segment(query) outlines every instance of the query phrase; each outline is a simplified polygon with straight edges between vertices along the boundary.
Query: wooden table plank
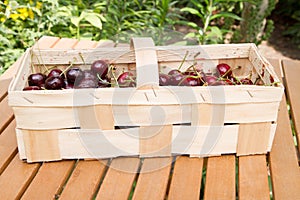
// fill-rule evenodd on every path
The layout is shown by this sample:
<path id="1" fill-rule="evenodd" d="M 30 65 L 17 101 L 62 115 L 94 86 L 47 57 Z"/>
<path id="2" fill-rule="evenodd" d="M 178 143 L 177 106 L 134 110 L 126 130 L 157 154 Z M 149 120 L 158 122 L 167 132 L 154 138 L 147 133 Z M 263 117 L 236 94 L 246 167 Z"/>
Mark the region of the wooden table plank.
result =
<path id="1" fill-rule="evenodd" d="M 279 109 L 276 132 L 269 158 L 271 175 L 272 180 L 273 196 L 277 199 L 299 199 L 300 195 L 300 176 L 297 156 L 293 138 L 290 124 L 289 115 L 287 109 L 285 97 L 283 97 L 283 100 L 280 105 Z M 278 60 L 270 60 L 275 69 L 277 74 L 280 74 L 280 64 Z"/>
<path id="2" fill-rule="evenodd" d="M 1 80 L 0 78 L 0 101 L 2 101 L 7 94 L 8 88 L 11 81 L 11 79 L 3 79 Z"/>
<path id="3" fill-rule="evenodd" d="M 75 162 L 73 161 L 66 161 L 58 163 L 56 162 L 43 163 L 43 164 L 40 168 L 37 174 L 22 197 L 22 199 L 29 199 L 27 200 L 36 199 L 54 199 L 56 196 L 56 194 L 60 193 L 64 184 L 70 173 L 71 172 Z"/>
<path id="4" fill-rule="evenodd" d="M 98 44 L 99 42 L 88 40 L 79 40 L 76 45 L 76 46 L 73 47 L 76 49 L 88 49 L 95 48 Z"/>
<path id="5" fill-rule="evenodd" d="M 236 171 L 235 156 L 233 155 L 223 155 L 225 156 L 216 157 L 212 157 L 208 158 L 207 165 L 206 179 L 204 193 L 204 199 L 207 200 L 215 199 L 222 200 L 235 200 L 236 198 L 236 191 L 235 184 L 236 176 L 235 178 Z"/>
<path id="6" fill-rule="evenodd" d="M 78 42 L 78 40 L 69 38 L 62 38 L 57 42 L 56 42 L 54 46 L 51 48 L 58 49 L 63 49 L 74 48 Z"/>
<path id="7" fill-rule="evenodd" d="M 15 128 L 16 124 L 14 119 L 9 125 L 2 133 L 0 136 L 0 175 L 17 153 L 17 143 L 15 133 Z"/>
<path id="8" fill-rule="evenodd" d="M 300 81 L 299 77 L 300 73 L 300 61 L 288 60 L 284 60 L 283 63 L 283 69 L 286 82 L 286 86 L 288 98 L 290 103 L 291 110 L 291 114 L 292 118 L 295 128 L 298 140 L 298 144 L 300 140 Z M 300 152 L 300 145 L 298 145 L 298 149 Z"/>
<path id="9" fill-rule="evenodd" d="M 12 120 L 13 118 L 13 112 L 12 108 L 8 106 L 8 96 L 6 96 L 0 103 L 0 112 L 1 110 L 0 119 L 0 135 L 1 133 Z"/>
<path id="10" fill-rule="evenodd" d="M 19 158 L 17 154 L 12 161 L 8 166 L 5 171 L 1 174 L 0 179 L 0 196 L 2 200 L 4 200 L 19 199 L 24 192 L 36 173 L 39 168 L 40 164 L 36 163 L 37 164 L 28 164 L 21 161 L 20 162 Z"/>
<path id="11" fill-rule="evenodd" d="M 91 161 L 86 161 L 78 162 L 78 163 L 60 196 L 59 200 L 60 199 L 73 199 L 71 200 L 79 199 L 77 200 L 86 199 L 92 199 L 100 183 L 100 181 L 104 173 L 106 168 L 107 160 L 100 160 L 102 161 L 94 160 L 89 160 Z"/>
<path id="12" fill-rule="evenodd" d="M 170 187 L 168 197 L 168 199 L 179 199 L 177 200 L 186 199 L 199 199 L 200 197 L 200 192 L 202 175 L 203 159 L 204 158 L 192 158 L 185 156 L 181 156 L 176 160 L 173 173 Z"/>
<path id="13" fill-rule="evenodd" d="M 256 199 L 265 200 L 269 200 L 270 198 L 270 193 L 268 181 L 268 175 L 266 159 L 266 155 L 255 155 L 251 156 L 243 156 L 239 157 L 239 168 L 238 166 L 239 172 L 239 185 L 238 183 L 239 189 L 238 193 L 239 195 L 239 200 L 258 200 Z"/>
<path id="14" fill-rule="evenodd" d="M 47 36 L 43 36 L 34 44 L 33 48 L 36 49 L 48 49 L 54 47 L 59 40 L 60 42 L 60 38 L 59 37 Z"/>
<path id="15" fill-rule="evenodd" d="M 165 197 L 166 191 L 170 173 L 172 158 L 170 157 L 166 157 L 168 158 L 145 158 L 142 165 L 141 171 L 138 178 L 135 190 L 133 195 L 133 199 L 146 199 L 144 200 L 153 199 L 157 199 L 155 200 L 164 199 Z"/>
<path id="16" fill-rule="evenodd" d="M 97 200 L 108 199 L 116 199 L 120 200 L 122 199 L 127 200 L 130 194 L 131 189 L 139 166 L 140 160 L 139 158 L 115 158 L 117 159 L 113 159 L 111 164 L 110 165 L 107 173 L 100 188 L 99 192 L 96 198 Z"/>

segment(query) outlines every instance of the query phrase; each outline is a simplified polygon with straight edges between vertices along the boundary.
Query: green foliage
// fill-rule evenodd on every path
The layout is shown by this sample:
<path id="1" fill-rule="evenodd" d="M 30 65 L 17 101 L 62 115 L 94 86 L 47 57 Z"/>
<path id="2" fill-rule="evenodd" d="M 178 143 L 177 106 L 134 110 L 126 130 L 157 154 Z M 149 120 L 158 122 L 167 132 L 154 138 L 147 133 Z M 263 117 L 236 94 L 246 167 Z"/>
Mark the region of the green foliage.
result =
<path id="1" fill-rule="evenodd" d="M 242 1 L 234 0 L 226 0 L 228 1 L 220 0 L 191 0 L 191 7 L 185 7 L 181 9 L 182 12 L 186 12 L 199 18 L 201 23 L 199 26 L 197 23 L 188 21 L 185 24 L 191 27 L 197 31 L 195 32 L 187 33 L 186 37 L 197 37 L 199 44 L 223 43 L 225 34 L 229 32 L 229 27 L 222 26 L 224 20 L 229 18 L 235 20 L 241 20 L 241 17 L 232 12 L 235 4 Z"/>
<path id="2" fill-rule="evenodd" d="M 135 36 L 148 36 L 153 37 L 157 45 L 163 45 L 173 43 L 184 40 L 184 35 L 175 31 L 177 26 L 187 26 L 194 30 L 186 34 L 185 38 L 195 38 L 199 44 L 223 43 L 226 34 L 233 32 L 233 25 L 240 23 L 243 6 L 243 2 L 248 2 L 251 0 L 184 0 L 180 1 L 176 0 L 88 0 L 18 0 L 5 0 L 0 2 L 0 75 L 4 71 L 23 53 L 25 49 L 33 45 L 36 40 L 44 35 L 81 39 L 86 38 L 94 40 L 107 39 L 117 42 L 128 42 L 130 37 Z"/>

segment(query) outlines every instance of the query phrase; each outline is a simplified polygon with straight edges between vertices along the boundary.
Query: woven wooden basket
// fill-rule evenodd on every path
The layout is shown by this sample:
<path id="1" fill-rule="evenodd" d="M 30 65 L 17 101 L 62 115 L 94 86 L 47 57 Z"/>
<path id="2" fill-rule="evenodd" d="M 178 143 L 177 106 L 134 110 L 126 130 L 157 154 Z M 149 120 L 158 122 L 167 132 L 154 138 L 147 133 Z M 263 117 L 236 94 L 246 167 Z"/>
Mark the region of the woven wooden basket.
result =
<path id="1" fill-rule="evenodd" d="M 247 155 L 252 154 L 265 154 L 270 151 L 275 133 L 278 109 L 284 89 L 269 63 L 258 52 L 255 44 L 242 44 L 190 46 L 155 46 L 151 38 L 133 38 L 131 42 L 131 48 L 106 48 L 74 50 L 73 49 L 57 50 L 53 49 L 41 50 L 28 49 L 17 74 L 9 89 L 9 104 L 13 108 L 17 125 L 16 132 L 20 158 L 28 162 L 49 161 L 68 159 L 81 159 L 108 158 L 122 156 L 138 156 L 142 157 L 167 156 L 182 154 L 200 157 L 227 154 Z M 83 69 L 88 68 L 92 62 L 99 59 L 106 59 L 116 67 L 116 76 L 125 70 L 135 73 L 137 78 L 137 88 L 108 88 L 57 90 L 21 91 L 27 85 L 27 78 L 32 71 L 43 71 L 44 67 L 54 66 L 64 68 L 72 61 L 74 65 L 80 65 Z M 251 78 L 255 80 L 260 79 L 265 86 L 250 85 L 202 86 L 193 87 L 175 86 L 158 86 L 158 72 L 178 68 L 185 55 L 186 57 L 181 69 L 185 69 L 195 62 L 203 67 L 204 72 L 213 72 L 217 63 L 226 63 L 235 68 L 234 73 L 238 78 L 252 74 Z M 272 77 L 277 84 L 271 84 Z"/>

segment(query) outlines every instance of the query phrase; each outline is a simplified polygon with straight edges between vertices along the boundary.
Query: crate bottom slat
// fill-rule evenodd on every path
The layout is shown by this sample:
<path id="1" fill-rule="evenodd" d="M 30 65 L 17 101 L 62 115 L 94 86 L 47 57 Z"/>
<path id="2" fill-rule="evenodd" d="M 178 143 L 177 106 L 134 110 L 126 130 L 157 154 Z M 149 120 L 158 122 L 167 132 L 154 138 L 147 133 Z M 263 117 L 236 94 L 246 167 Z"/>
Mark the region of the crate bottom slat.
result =
<path id="1" fill-rule="evenodd" d="M 43 131 L 16 129 L 20 159 L 27 159 L 27 162 L 51 161 L 67 159 L 94 159 L 111 158 L 123 156 L 129 156 L 154 157 L 176 155 L 189 155 L 195 157 L 219 156 L 223 154 L 235 154 L 239 155 L 260 154 L 265 154 L 271 150 L 272 143 L 276 128 L 276 124 L 269 123 L 256 123 L 243 128 L 244 124 L 240 125 L 210 126 L 192 126 L 170 125 L 168 129 L 172 134 L 169 141 L 158 144 L 153 142 L 153 135 L 147 136 L 141 134 L 141 127 L 133 128 L 112 130 L 80 129 L 72 129 Z M 146 144 L 152 137 L 152 142 L 147 143 L 151 145 L 149 155 L 145 155 L 140 144 Z M 157 131 L 158 136 L 153 130 L 152 133 L 159 141 L 163 138 L 167 131 Z M 239 152 L 239 144 L 244 145 L 240 154 Z M 263 137 L 260 137 L 266 130 L 270 132 Z M 258 131 L 251 134 L 251 127 Z"/>

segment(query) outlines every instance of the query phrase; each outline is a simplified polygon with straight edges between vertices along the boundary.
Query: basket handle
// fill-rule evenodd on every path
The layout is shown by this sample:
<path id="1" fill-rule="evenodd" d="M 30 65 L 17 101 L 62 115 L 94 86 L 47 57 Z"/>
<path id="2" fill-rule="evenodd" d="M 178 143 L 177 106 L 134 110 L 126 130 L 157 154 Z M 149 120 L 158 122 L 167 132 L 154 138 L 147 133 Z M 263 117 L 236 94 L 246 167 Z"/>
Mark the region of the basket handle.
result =
<path id="1" fill-rule="evenodd" d="M 159 82 L 158 63 L 157 56 L 154 43 L 151 37 L 140 37 L 138 38 L 133 38 L 131 39 L 130 48 L 135 51 L 136 65 L 136 71 L 137 79 L 136 77 L 137 88 L 140 89 L 146 89 L 155 88 L 159 86 Z"/>

